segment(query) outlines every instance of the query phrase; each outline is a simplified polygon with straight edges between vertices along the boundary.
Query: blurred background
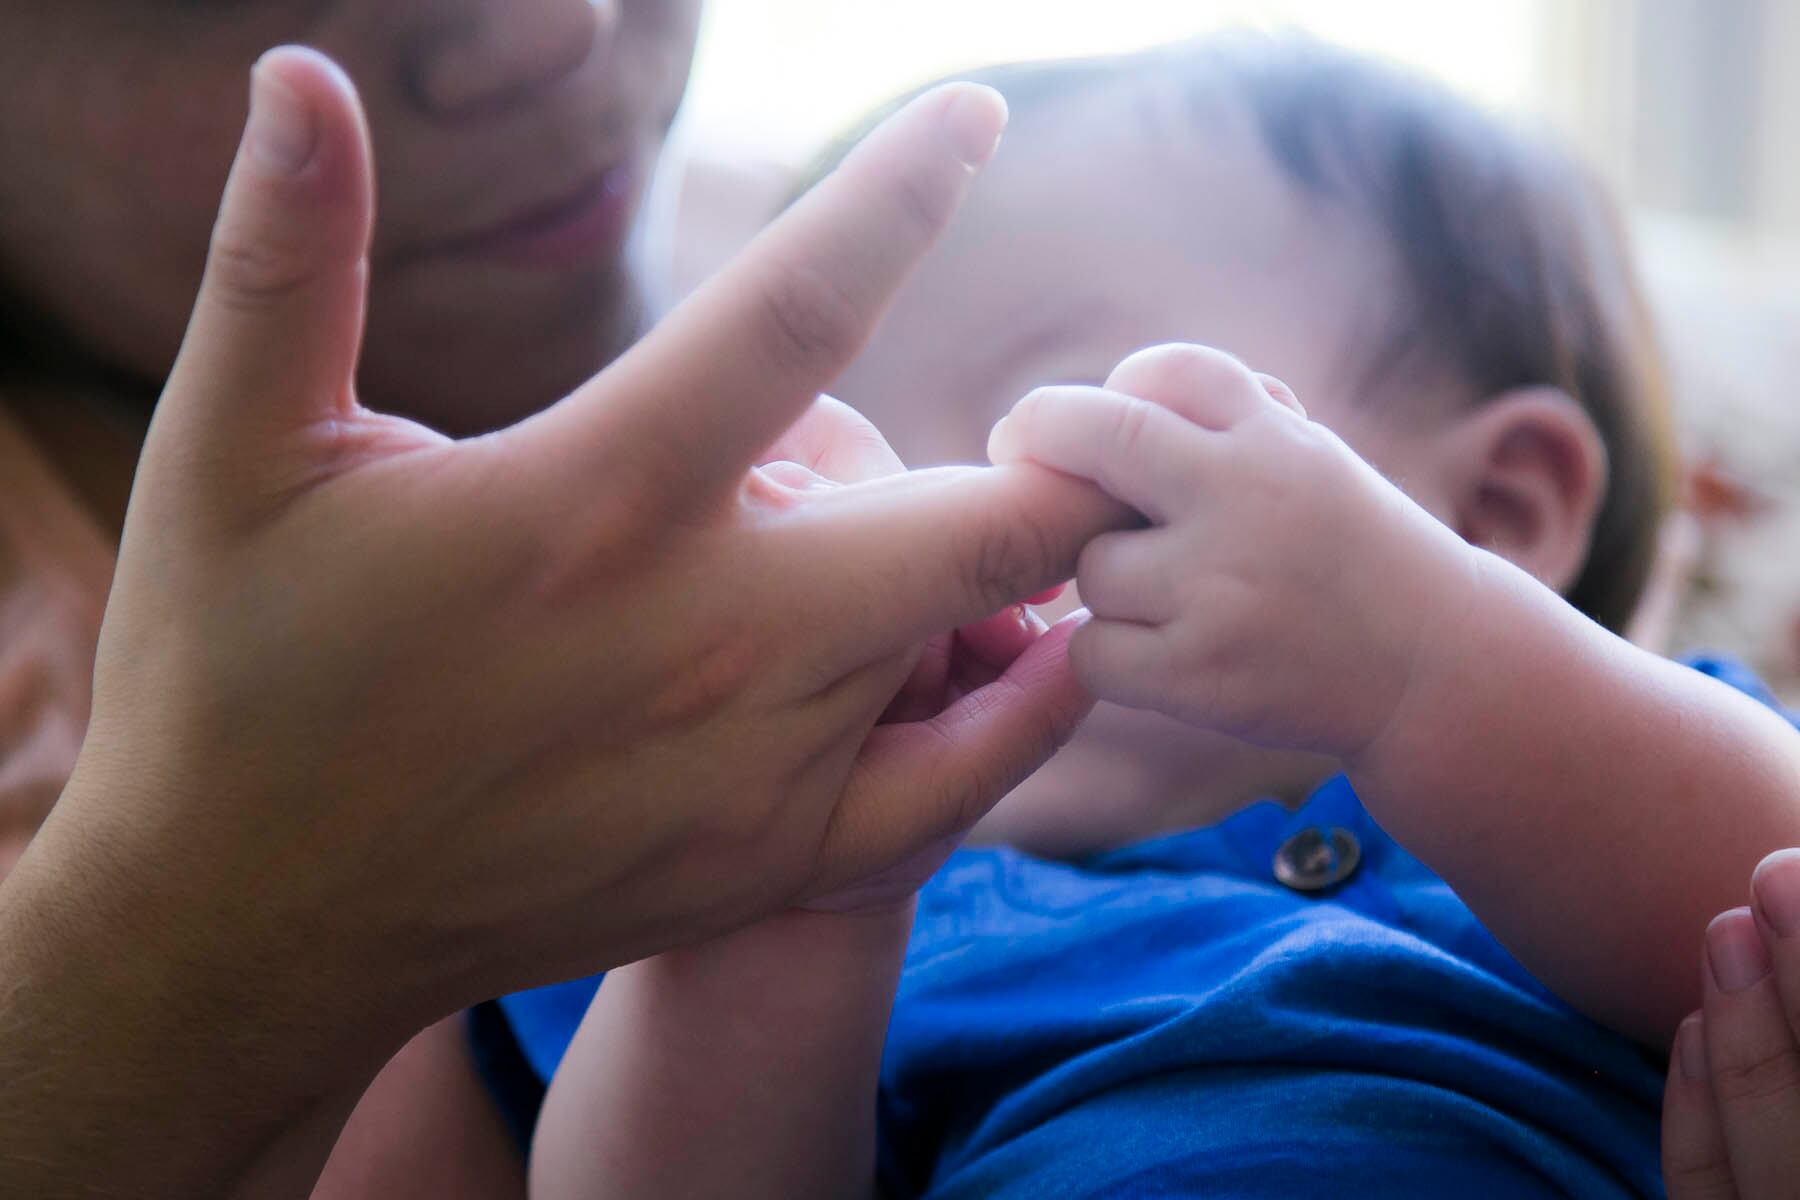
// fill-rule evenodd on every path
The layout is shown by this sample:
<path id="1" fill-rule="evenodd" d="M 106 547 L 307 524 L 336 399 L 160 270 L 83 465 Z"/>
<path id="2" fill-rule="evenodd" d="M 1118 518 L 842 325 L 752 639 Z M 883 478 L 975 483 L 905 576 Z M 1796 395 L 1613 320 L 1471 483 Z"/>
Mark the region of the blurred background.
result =
<path id="1" fill-rule="evenodd" d="M 685 235 L 660 234 L 692 261 L 677 264 L 671 286 L 679 290 L 749 234 L 742 214 L 767 211 L 747 196 L 779 197 L 801 165 L 873 107 L 922 81 L 993 62 L 1128 50 L 1226 28 L 1299 29 L 1439 77 L 1487 107 L 1553 128 L 1599 172 L 1627 207 L 1671 364 L 1689 473 L 1687 516 L 1671 536 L 1679 584 L 1655 634 L 1669 651 L 1720 649 L 1749 659 L 1791 699 L 1800 696 L 1800 406 L 1789 399 L 1790 381 L 1800 377 L 1800 71 L 1800 1 L 1778 0 L 1212 0 L 712 0 L 665 188 Z M 685 236 L 702 227 L 714 245 Z"/>

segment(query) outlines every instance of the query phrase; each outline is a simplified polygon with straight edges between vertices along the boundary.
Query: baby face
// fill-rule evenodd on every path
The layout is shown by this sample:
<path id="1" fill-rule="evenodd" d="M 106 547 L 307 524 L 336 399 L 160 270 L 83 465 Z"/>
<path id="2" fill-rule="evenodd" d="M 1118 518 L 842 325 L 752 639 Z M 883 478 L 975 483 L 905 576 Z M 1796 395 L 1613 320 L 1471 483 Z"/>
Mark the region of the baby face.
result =
<path id="1" fill-rule="evenodd" d="M 1025 391 L 1047 383 L 1101 383 L 1119 359 L 1149 344 L 1186 340 L 1220 347 L 1291 384 L 1310 412 L 1391 476 L 1430 490 L 1423 431 L 1388 420 L 1356 397 L 1367 340 L 1381 335 L 1395 270 L 1380 239 L 1353 218 L 1296 187 L 1269 157 L 1247 112 L 1230 102 L 1196 106 L 1182 97 L 1135 80 L 1033 108 L 1019 120 L 944 243 L 927 260 L 837 392 L 880 425 L 909 466 L 983 461 L 987 431 Z M 1046 854 L 1076 854 L 1211 821 L 1258 797 L 1300 798 L 1335 767 L 1314 756 L 1271 753 L 1142 712 L 1102 704 L 1069 747 L 996 810 L 981 833 Z"/>
<path id="2" fill-rule="evenodd" d="M 286 41 L 308 42 L 334 57 L 356 81 L 367 109 L 376 155 L 380 212 L 371 258 L 371 308 L 361 382 L 370 401 L 459 432 L 503 423 L 551 401 L 588 376 L 631 332 L 637 316 L 621 257 L 625 236 L 688 73 L 699 0 L 259 0 L 231 4 L 185 0 L 0 0 L 0 214 L 0 289 L 110 364 L 152 379 L 167 370 L 186 322 L 218 200 L 246 112 L 249 65 L 268 48 Z"/>

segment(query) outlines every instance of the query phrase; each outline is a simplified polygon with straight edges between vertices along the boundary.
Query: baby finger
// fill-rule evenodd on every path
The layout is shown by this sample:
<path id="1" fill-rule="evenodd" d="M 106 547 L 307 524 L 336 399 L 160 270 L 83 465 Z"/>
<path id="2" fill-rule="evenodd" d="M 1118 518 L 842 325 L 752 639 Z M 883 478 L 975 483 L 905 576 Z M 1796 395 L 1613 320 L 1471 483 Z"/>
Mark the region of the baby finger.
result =
<path id="1" fill-rule="evenodd" d="M 1224 351 L 1204 346 L 1177 343 L 1155 346 L 1132 354 L 1115 368 L 1105 384 L 1106 388 L 1146 400 L 1172 411 L 1204 428 L 1223 432 L 1267 408 L 1270 398 L 1286 403 L 1239 359 Z"/>
<path id="2" fill-rule="evenodd" d="M 1161 627 L 1098 618 L 1089 620 L 1076 631 L 1069 645 L 1069 658 L 1077 679 L 1089 692 L 1100 699 L 1139 709 L 1166 711 L 1173 686 L 1171 649 Z"/>
<path id="3" fill-rule="evenodd" d="M 1204 432 L 1176 414 L 1147 400 L 1089 387 L 1063 386 L 1038 389 L 1025 397 L 992 429 L 988 447 L 990 459 L 997 464 L 1029 460 L 1051 469 L 1092 481 L 1108 494 L 1142 512 L 1154 522 L 1165 522 L 1189 509 L 1197 493 L 1206 448 Z"/>
<path id="4" fill-rule="evenodd" d="M 1078 563 L 1077 584 L 1082 603 L 1099 619 L 1154 624 L 1172 620 L 1180 611 L 1178 588 L 1172 576 L 1171 564 L 1180 560 L 1177 539 L 1165 529 L 1107 533 L 1086 544 Z"/>

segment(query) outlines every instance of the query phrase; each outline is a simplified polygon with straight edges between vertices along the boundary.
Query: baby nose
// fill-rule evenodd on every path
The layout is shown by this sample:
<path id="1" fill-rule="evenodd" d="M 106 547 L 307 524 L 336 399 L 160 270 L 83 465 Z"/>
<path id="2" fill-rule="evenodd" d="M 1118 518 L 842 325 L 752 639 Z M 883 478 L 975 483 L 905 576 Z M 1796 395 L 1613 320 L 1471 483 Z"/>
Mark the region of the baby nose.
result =
<path id="1" fill-rule="evenodd" d="M 504 0 L 473 5 L 468 20 L 434 40 L 417 72 L 419 98 L 438 116 L 453 118 L 509 108 L 569 75 L 609 44 L 619 19 L 619 0 Z"/>

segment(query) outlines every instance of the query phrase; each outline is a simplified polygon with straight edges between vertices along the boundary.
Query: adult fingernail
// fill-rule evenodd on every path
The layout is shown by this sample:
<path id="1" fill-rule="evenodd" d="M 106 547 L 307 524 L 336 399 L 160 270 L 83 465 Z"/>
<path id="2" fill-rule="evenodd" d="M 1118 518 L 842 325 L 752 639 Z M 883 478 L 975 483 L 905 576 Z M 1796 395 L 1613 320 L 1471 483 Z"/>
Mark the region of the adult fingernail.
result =
<path id="1" fill-rule="evenodd" d="M 1707 955 L 1713 977 L 1718 987 L 1725 992 L 1740 992 L 1766 977 L 1772 968 L 1770 956 L 1748 908 L 1738 908 L 1721 914 L 1712 921 L 1706 932 Z"/>
<path id="2" fill-rule="evenodd" d="M 1683 1078 L 1690 1081 L 1704 1078 L 1706 1074 L 1706 1058 L 1704 1040 L 1703 1017 L 1698 1012 L 1687 1017 L 1678 1029 L 1676 1037 L 1676 1053 Z"/>
<path id="3" fill-rule="evenodd" d="M 299 93 L 280 79 L 264 57 L 253 69 L 249 129 L 250 146 L 261 162 L 280 173 L 299 172 L 312 158 L 318 137 L 317 125 L 310 107 Z"/>
<path id="4" fill-rule="evenodd" d="M 981 85 L 961 85 L 941 114 L 945 133 L 959 157 L 970 166 L 978 168 L 986 164 L 995 151 L 1008 120 L 1008 109 L 1003 97 L 994 89 Z"/>
<path id="5" fill-rule="evenodd" d="M 1752 888 L 1756 904 L 1765 919 L 1776 934 L 1784 938 L 1800 935 L 1800 847 L 1775 852 L 1764 859 L 1752 874 Z"/>

